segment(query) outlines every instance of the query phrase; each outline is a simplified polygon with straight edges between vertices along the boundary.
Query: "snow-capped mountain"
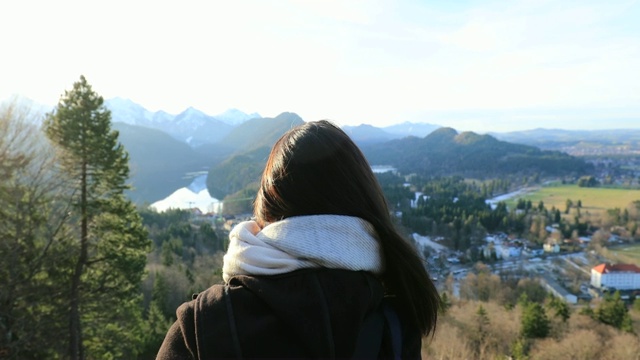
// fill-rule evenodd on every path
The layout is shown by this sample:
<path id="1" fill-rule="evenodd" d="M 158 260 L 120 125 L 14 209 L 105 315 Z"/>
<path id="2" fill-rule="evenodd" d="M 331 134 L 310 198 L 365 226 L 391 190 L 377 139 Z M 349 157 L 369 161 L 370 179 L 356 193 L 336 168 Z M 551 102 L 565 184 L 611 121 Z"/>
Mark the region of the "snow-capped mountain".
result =
<path id="1" fill-rule="evenodd" d="M 111 112 L 113 122 L 123 122 L 128 124 L 153 128 L 161 130 L 180 140 L 185 142 L 194 147 L 204 144 L 217 142 L 229 133 L 233 127 L 253 118 L 260 117 L 257 113 L 248 114 L 236 109 L 231 109 L 217 116 L 210 116 L 201 111 L 190 107 L 176 116 L 163 111 L 152 112 L 128 99 L 114 98 L 105 101 L 105 105 Z"/>
<path id="2" fill-rule="evenodd" d="M 248 120 L 256 118 L 262 118 L 258 113 L 247 114 L 237 109 L 230 109 L 222 113 L 214 116 L 217 119 L 230 125 L 234 126 L 239 125 L 243 123 Z"/>

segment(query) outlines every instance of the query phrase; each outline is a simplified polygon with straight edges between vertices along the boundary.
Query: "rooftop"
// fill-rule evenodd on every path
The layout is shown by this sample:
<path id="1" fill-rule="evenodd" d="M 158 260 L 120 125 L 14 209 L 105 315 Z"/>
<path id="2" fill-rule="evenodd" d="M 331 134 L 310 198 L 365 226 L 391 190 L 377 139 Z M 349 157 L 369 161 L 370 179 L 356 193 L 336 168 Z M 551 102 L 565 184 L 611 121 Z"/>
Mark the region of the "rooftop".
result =
<path id="1" fill-rule="evenodd" d="M 610 264 L 604 263 L 594 267 L 593 270 L 597 272 L 602 274 L 615 272 L 636 273 L 640 274 L 640 267 L 633 264 L 616 264 L 614 265 Z"/>

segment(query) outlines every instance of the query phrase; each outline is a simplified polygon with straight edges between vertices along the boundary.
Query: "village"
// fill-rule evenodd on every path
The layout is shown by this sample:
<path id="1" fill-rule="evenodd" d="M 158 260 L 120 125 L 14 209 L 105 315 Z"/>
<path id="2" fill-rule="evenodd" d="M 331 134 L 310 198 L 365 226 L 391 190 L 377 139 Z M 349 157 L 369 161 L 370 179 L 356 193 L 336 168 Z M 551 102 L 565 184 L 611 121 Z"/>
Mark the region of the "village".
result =
<path id="1" fill-rule="evenodd" d="M 555 296 L 563 299 L 570 304 L 587 303 L 593 298 L 599 298 L 605 294 L 620 291 L 622 299 L 634 299 L 640 292 L 640 268 L 634 264 L 612 264 L 592 250 L 587 250 L 591 237 L 580 237 L 578 250 L 570 252 L 561 250 L 560 243 L 548 243 L 538 248 L 525 239 L 513 239 L 503 233 L 488 234 L 479 250 L 484 263 L 488 265 L 493 273 L 499 275 L 507 273 L 522 277 L 536 278 L 550 292 Z M 474 271 L 475 263 L 468 260 L 467 254 L 450 250 L 439 243 L 443 238 L 432 238 L 413 233 L 413 239 L 418 249 L 431 255 L 424 260 L 432 278 L 441 287 L 448 277 L 454 281 L 454 296 L 458 296 L 459 282 L 469 273 Z M 615 234 L 608 240 L 611 245 L 621 241 Z"/>

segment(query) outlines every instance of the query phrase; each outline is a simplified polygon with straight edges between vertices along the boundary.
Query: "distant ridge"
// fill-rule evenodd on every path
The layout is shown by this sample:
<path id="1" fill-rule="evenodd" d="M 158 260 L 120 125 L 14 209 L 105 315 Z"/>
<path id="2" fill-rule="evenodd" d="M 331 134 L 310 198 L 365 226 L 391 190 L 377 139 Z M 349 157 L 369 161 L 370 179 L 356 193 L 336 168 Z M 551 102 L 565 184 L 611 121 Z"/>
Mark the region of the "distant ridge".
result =
<path id="1" fill-rule="evenodd" d="M 303 124 L 304 122 L 297 114 L 289 112 L 284 112 L 273 118 L 257 118 L 251 119 L 233 128 L 225 137 L 221 139 L 217 145 L 227 148 L 234 149 L 245 152 L 258 148 L 266 146 L 271 147 L 280 136 L 293 127 Z"/>
<path id="2" fill-rule="evenodd" d="M 369 125 L 364 124 L 356 126 L 347 126 L 341 127 L 349 136 L 353 141 L 360 145 L 370 144 L 383 142 L 391 140 L 397 137 L 380 128 Z"/>
<path id="3" fill-rule="evenodd" d="M 342 128 L 351 138 L 355 142 L 361 146 L 384 142 L 395 139 L 398 139 L 411 136 L 418 137 L 424 137 L 442 126 L 432 124 L 404 122 L 400 124 L 385 127 L 381 128 L 366 124 L 355 126 L 343 126 Z"/>
<path id="4" fill-rule="evenodd" d="M 266 163 L 267 158 L 271 148 L 282 135 L 293 127 L 303 124 L 303 120 L 296 113 L 284 112 L 274 118 L 262 118 L 252 119 L 234 128 L 217 146 L 227 149 L 232 149 L 233 155 L 224 161 L 211 167 L 207 179 L 207 187 L 211 195 L 216 198 L 222 199 L 226 196 L 241 190 L 248 185 L 258 181 Z"/>
<path id="5" fill-rule="evenodd" d="M 402 137 L 413 136 L 420 137 L 424 137 L 436 130 L 442 126 L 434 124 L 424 123 L 403 122 L 399 124 L 388 126 L 382 128 L 385 132 Z"/>
<path id="6" fill-rule="evenodd" d="M 484 178 L 493 178 L 509 174 L 528 173 L 538 173 L 546 175 L 557 175 L 580 174 L 587 172 L 591 167 L 582 160 L 557 151 L 543 151 L 535 147 L 501 141 L 489 135 L 481 135 L 471 132 L 458 133 L 454 128 L 441 128 L 422 138 L 411 137 L 363 147 L 363 151 L 371 164 L 381 164 L 392 165 L 404 174 L 413 173 L 428 176 L 444 176 L 455 175 Z"/>
<path id="7" fill-rule="evenodd" d="M 548 129 L 538 128 L 530 130 L 501 133 L 491 133 L 491 135 L 502 140 L 516 142 L 526 144 L 535 144 L 539 145 L 557 143 L 574 143 L 582 141 L 605 143 L 615 143 L 640 142 L 640 129 L 621 129 L 599 130 L 576 130 Z"/>

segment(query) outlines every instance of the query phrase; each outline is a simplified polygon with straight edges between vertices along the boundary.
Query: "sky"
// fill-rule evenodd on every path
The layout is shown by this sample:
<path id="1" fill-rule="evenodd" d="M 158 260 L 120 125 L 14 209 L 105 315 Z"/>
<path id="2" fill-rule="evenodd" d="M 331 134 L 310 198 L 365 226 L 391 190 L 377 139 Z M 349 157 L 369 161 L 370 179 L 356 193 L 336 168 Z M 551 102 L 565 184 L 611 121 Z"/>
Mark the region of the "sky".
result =
<path id="1" fill-rule="evenodd" d="M 63 92 L 83 75 L 103 98 L 125 97 L 152 111 L 162 110 L 176 114 L 191 106 L 212 115 L 234 108 L 271 117 L 288 110 L 307 120 L 330 119 L 341 125 L 369 124 L 381 127 L 407 121 L 431 123 L 475 132 L 510 131 L 538 128 L 587 129 L 640 128 L 640 0 L 523 0 L 501 1 L 336 0 L 300 1 L 289 0 L 181 1 L 133 1 L 7 0 L 0 2 L 0 101 L 19 94 L 45 105 L 55 105 Z"/>

